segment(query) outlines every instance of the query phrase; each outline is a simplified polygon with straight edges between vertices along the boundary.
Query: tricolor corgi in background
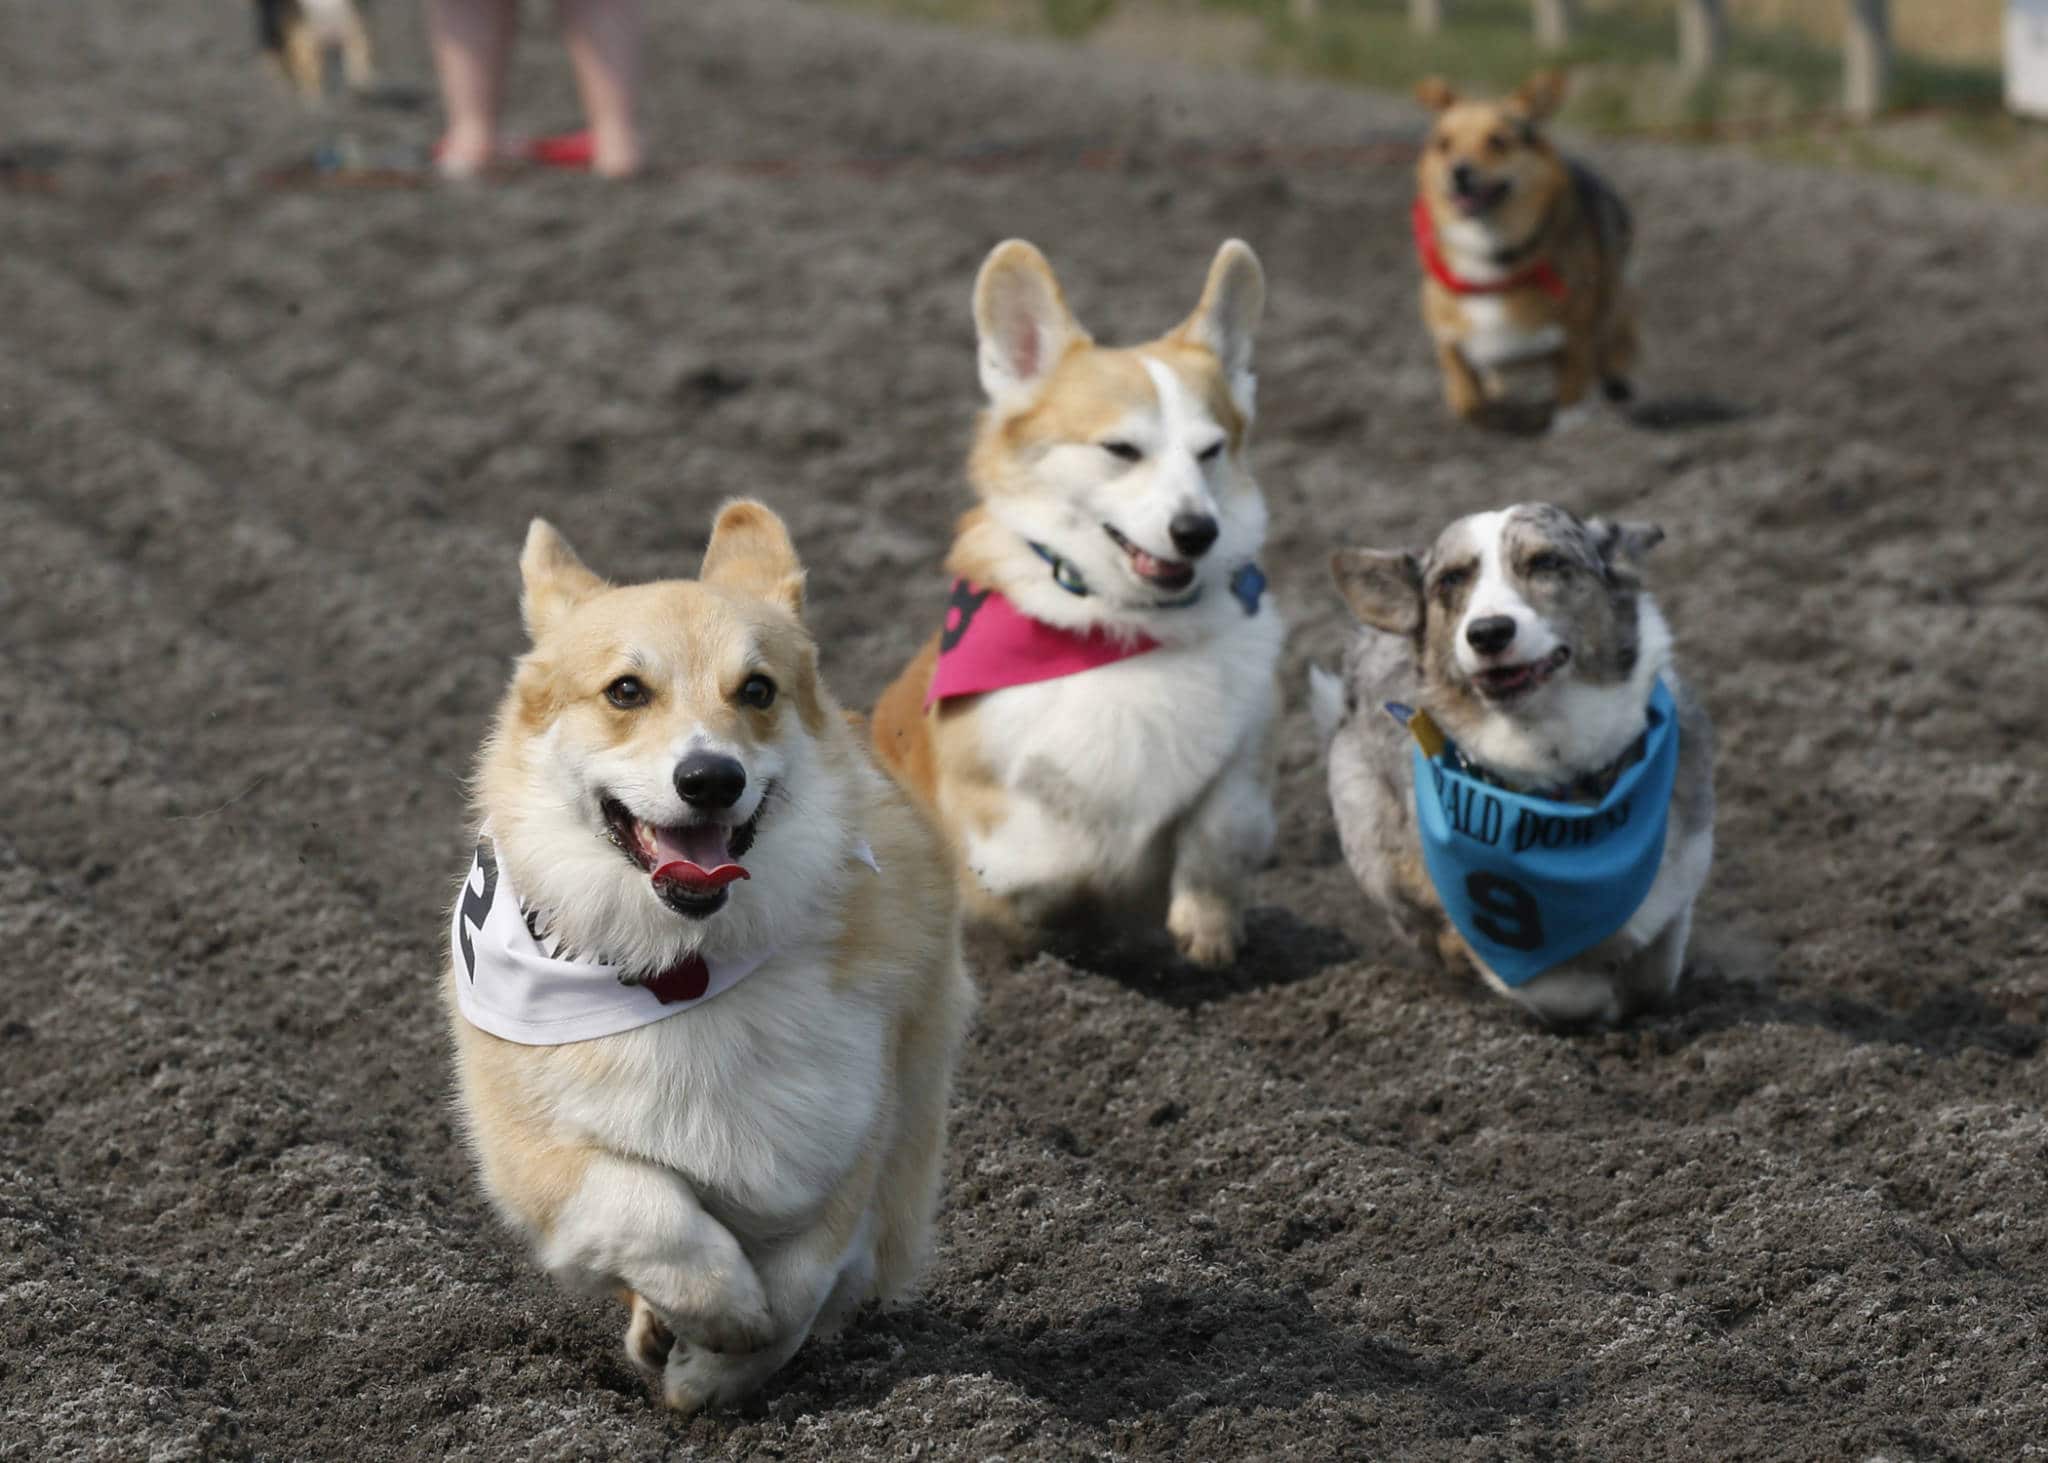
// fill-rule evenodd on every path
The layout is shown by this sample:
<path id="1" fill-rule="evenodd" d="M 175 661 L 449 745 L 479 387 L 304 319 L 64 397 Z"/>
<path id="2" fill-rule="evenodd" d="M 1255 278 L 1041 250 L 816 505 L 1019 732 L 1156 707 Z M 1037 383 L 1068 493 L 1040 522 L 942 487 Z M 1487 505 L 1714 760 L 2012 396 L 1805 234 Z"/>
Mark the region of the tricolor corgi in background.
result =
<path id="1" fill-rule="evenodd" d="M 479 849 L 455 908 L 447 989 L 463 1121 L 489 1197 L 561 1282 L 628 1302 L 627 1352 L 680 1411 L 730 1403 L 757 1389 L 814 1331 L 910 1285 L 926 1252 L 938 1191 L 950 1077 L 973 995 L 960 958 L 956 881 L 943 837 L 870 755 L 819 679 L 816 646 L 801 622 L 803 573 L 779 518 L 744 500 L 720 512 L 698 580 L 613 588 L 591 573 L 544 521 L 533 523 L 521 562 L 530 650 L 521 660 L 479 761 Z"/>
<path id="2" fill-rule="evenodd" d="M 255 0 L 260 47 L 303 101 L 318 102 L 325 97 L 328 58 L 338 53 L 346 83 L 355 91 L 364 91 L 376 83 L 372 39 L 355 0 Z"/>
<path id="3" fill-rule="evenodd" d="M 1218 251 L 1196 310 L 1168 335 L 1131 349 L 1098 346 L 1075 319 L 1043 254 L 1014 239 L 992 251 L 974 292 L 981 381 L 987 396 L 968 467 L 981 506 L 963 517 L 946 565 L 955 582 L 945 624 L 882 697 L 873 717 L 877 750 L 937 811 L 959 849 L 970 910 L 1017 934 L 1079 912 L 1164 921 L 1184 956 L 1205 966 L 1232 962 L 1239 944 L 1241 886 L 1268 859 L 1274 836 L 1271 733 L 1277 705 L 1276 670 L 1285 630 L 1255 562 L 1266 532 L 1266 507 L 1247 460 L 1254 405 L 1252 337 L 1264 303 L 1263 273 L 1250 247 L 1232 240 Z"/>
<path id="4" fill-rule="evenodd" d="M 1484 426 L 1528 434 L 1547 429 L 1558 410 L 1578 403 L 1595 382 L 1617 403 L 1631 396 L 1628 374 L 1639 350 L 1634 303 L 1624 277 L 1633 232 L 1628 212 L 1614 191 L 1586 166 L 1559 153 L 1539 130 L 1564 97 L 1563 75 L 1548 71 L 1533 77 L 1504 102 L 1461 101 L 1448 85 L 1434 77 L 1418 85 L 1417 98 L 1438 115 L 1421 152 L 1411 219 L 1421 266 L 1423 318 L 1437 346 L 1447 402 L 1454 415 Z"/>
<path id="5" fill-rule="evenodd" d="M 1670 628 L 1642 582 L 1641 561 L 1662 535 L 1651 525 L 1582 521 L 1556 506 L 1528 504 L 1454 521 L 1427 554 L 1341 550 L 1332 559 L 1337 588 L 1365 627 L 1349 651 L 1342 680 L 1316 670 L 1310 701 L 1329 748 L 1329 787 L 1344 852 L 1361 885 L 1422 948 L 1455 968 L 1470 964 L 1496 990 L 1555 1022 L 1615 1021 L 1672 993 L 1682 972 L 1694 907 L 1713 857 L 1713 727 L 1677 674 Z"/>

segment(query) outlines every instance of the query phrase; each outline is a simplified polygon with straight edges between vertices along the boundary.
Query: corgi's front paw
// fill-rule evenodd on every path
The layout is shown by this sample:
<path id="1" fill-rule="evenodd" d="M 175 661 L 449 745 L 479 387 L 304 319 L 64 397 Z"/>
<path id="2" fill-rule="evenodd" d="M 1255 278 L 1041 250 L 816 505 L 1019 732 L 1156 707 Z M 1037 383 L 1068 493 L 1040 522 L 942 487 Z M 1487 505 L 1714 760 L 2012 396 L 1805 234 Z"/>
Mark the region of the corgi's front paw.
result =
<path id="1" fill-rule="evenodd" d="M 690 1295 L 662 1297 L 657 1318 L 676 1338 L 668 1355 L 670 1363 L 685 1349 L 682 1343 L 716 1353 L 744 1354 L 761 1350 L 774 1338 L 775 1330 L 762 1287 L 751 1265 L 743 1262 L 731 1270 L 699 1271 L 691 1277 Z"/>
<path id="2" fill-rule="evenodd" d="M 715 1309 L 696 1319 L 681 1332 L 696 1347 L 719 1353 L 743 1354 L 759 1351 L 774 1339 L 775 1327 L 758 1282 L 749 1270 L 743 1276 L 745 1294 L 735 1285 L 734 1305 L 728 1309 Z"/>
<path id="3" fill-rule="evenodd" d="M 1225 966 L 1235 961 L 1238 943 L 1238 931 L 1235 911 L 1228 903 L 1214 896 L 1185 893 L 1175 896 L 1169 910 L 1167 924 L 1181 954 L 1192 963 L 1207 967 Z"/>
<path id="4" fill-rule="evenodd" d="M 756 1390 L 763 1379 L 761 1368 L 749 1359 L 723 1355 L 692 1346 L 678 1346 L 670 1355 L 663 1379 L 663 1400 L 668 1408 L 685 1415 L 735 1405 Z"/>
<path id="5" fill-rule="evenodd" d="M 647 1302 L 635 1294 L 632 1300 L 632 1312 L 624 1337 L 624 1347 L 627 1357 L 637 1368 L 651 1375 L 661 1375 L 675 1344 L 675 1336 Z"/>

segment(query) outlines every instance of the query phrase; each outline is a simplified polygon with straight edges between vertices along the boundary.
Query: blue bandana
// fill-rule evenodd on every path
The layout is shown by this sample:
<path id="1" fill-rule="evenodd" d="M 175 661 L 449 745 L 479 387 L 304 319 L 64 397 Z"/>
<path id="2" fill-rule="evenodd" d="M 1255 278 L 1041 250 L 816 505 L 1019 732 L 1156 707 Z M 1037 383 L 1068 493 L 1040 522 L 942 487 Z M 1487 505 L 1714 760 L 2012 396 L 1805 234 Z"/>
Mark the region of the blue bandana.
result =
<path id="1" fill-rule="evenodd" d="M 1623 769 L 1596 805 L 1562 802 L 1501 789 L 1460 770 L 1452 747 L 1433 757 L 1412 747 L 1418 824 L 1426 867 L 1449 918 L 1482 961 L 1508 986 L 1517 987 L 1598 945 L 1622 928 L 1647 896 L 1661 865 L 1679 744 L 1675 702 L 1660 680 L 1651 692 L 1642 756 Z"/>

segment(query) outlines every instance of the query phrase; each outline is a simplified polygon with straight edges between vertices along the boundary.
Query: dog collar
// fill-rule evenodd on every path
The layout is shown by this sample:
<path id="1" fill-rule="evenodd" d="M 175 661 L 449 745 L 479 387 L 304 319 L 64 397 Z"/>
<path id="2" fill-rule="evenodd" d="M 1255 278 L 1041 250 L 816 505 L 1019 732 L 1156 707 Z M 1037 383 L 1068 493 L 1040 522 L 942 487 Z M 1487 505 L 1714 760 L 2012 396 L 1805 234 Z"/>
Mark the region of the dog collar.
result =
<path id="1" fill-rule="evenodd" d="M 1028 547 L 1050 566 L 1054 582 L 1067 593 L 1080 597 L 1087 597 L 1090 593 L 1085 578 L 1076 564 L 1043 544 L 1027 540 Z"/>
<path id="2" fill-rule="evenodd" d="M 766 963 L 774 949 L 710 961 L 693 954 L 667 970 L 627 983 L 632 973 L 619 966 L 561 957 L 554 942 L 542 940 L 484 830 L 453 914 L 452 935 L 458 1009 L 470 1024 L 497 1037 L 523 1045 L 548 1046 L 600 1038 L 664 1020 L 705 1003 L 732 989 Z M 879 873 L 871 848 L 864 841 L 855 848 L 856 857 Z"/>
<path id="3" fill-rule="evenodd" d="M 1529 286 L 1539 288 L 1556 299 L 1563 300 L 1569 293 L 1566 282 L 1549 259 L 1543 258 L 1494 282 L 1469 281 L 1453 272 L 1441 249 L 1432 215 L 1424 198 L 1418 195 L 1411 206 L 1411 223 L 1418 254 L 1426 271 L 1436 282 L 1456 295 L 1486 295 L 1506 293 Z"/>
<path id="4" fill-rule="evenodd" d="M 1478 777 L 1452 743 L 1432 755 L 1419 743 L 1411 748 L 1416 815 L 1425 866 L 1447 915 L 1478 957 L 1509 987 L 1518 987 L 1600 944 L 1625 926 L 1647 896 L 1661 866 L 1679 747 L 1676 705 L 1661 680 L 1652 690 L 1638 755 L 1598 774 L 1614 774 L 1597 802 L 1577 802 L 1515 792 Z"/>
<path id="5" fill-rule="evenodd" d="M 1067 593 L 1080 597 L 1088 597 L 1092 593 L 1077 564 L 1037 541 L 1025 540 L 1029 548 L 1050 566 L 1054 582 Z M 1246 563 L 1233 572 L 1229 589 L 1248 615 L 1255 615 L 1268 580 L 1256 564 Z M 1200 601 L 1204 590 L 1199 586 L 1181 598 L 1154 602 L 1148 609 L 1188 609 Z"/>
<path id="6" fill-rule="evenodd" d="M 1645 757 L 1649 738 L 1648 727 L 1610 764 L 1565 783 L 1534 789 L 1514 789 L 1495 774 L 1469 758 L 1459 746 L 1447 738 L 1429 714 L 1398 702 L 1388 702 L 1384 708 L 1395 720 L 1409 730 L 1428 757 L 1440 757 L 1460 773 L 1487 785 L 1541 800 L 1566 803 L 1596 802 L 1605 796 L 1624 771 Z"/>

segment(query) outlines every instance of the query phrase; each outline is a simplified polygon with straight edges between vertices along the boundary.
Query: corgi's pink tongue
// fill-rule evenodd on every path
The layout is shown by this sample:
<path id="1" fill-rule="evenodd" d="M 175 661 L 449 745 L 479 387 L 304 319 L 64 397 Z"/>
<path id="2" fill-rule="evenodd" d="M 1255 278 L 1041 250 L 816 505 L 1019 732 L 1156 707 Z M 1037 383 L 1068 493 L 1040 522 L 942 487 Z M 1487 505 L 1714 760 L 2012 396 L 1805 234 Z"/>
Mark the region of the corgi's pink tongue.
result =
<path id="1" fill-rule="evenodd" d="M 655 865 L 652 877 L 657 884 L 675 884 L 694 889 L 718 889 L 737 880 L 751 878 L 744 866 L 732 861 L 729 854 L 730 830 L 719 824 L 704 823 L 676 829 L 660 828 L 654 830 Z"/>

